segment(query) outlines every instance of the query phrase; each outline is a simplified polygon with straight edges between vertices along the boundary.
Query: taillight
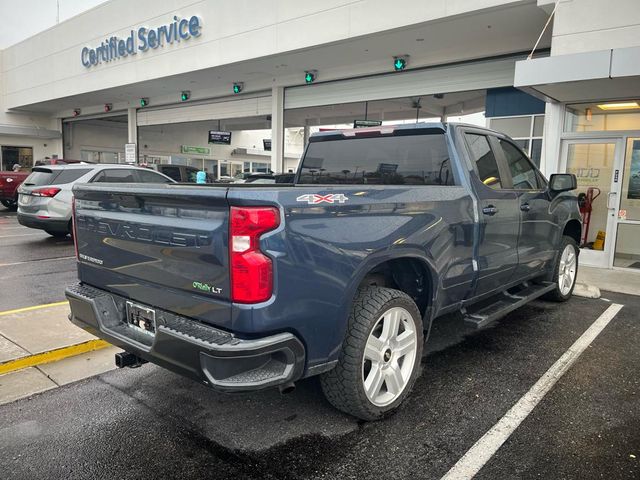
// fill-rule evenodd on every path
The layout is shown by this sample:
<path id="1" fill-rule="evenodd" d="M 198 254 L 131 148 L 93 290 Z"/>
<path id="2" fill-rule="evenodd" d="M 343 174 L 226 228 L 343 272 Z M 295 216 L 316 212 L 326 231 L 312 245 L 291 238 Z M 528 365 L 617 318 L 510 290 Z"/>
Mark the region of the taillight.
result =
<path id="1" fill-rule="evenodd" d="M 76 200 L 74 195 L 72 198 L 72 233 L 73 239 L 76 258 L 79 262 L 78 241 L 77 237 L 76 206 Z"/>
<path id="2" fill-rule="evenodd" d="M 45 197 L 53 197 L 62 190 L 60 188 L 52 187 L 45 187 L 47 188 L 42 188 L 33 190 L 30 194 L 34 196 Z"/>
<path id="3" fill-rule="evenodd" d="M 230 207 L 230 269 L 231 295 L 232 301 L 239 303 L 256 303 L 264 301 L 270 298 L 273 290 L 273 271 L 271 259 L 260 251 L 259 239 L 261 235 L 278 227 L 280 223 L 280 217 L 278 209 L 273 207 Z"/>

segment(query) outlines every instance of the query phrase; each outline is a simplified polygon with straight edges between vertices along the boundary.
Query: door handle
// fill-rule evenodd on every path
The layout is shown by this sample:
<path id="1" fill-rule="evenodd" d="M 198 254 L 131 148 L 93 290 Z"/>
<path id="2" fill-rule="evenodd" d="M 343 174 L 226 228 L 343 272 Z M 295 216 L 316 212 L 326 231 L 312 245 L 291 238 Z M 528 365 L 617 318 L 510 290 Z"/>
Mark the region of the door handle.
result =
<path id="1" fill-rule="evenodd" d="M 521 205 L 520 208 L 521 211 L 526 212 L 530 211 L 531 208 L 529 204 L 527 203 L 525 203 Z"/>
<path id="2" fill-rule="evenodd" d="M 495 206 L 491 205 L 488 206 L 483 208 L 482 211 L 485 214 L 491 216 L 495 215 L 498 211 L 498 210 Z"/>
<path id="3" fill-rule="evenodd" d="M 607 195 L 607 208 L 613 210 L 617 209 L 617 201 L 616 203 L 617 197 L 617 193 L 615 192 L 609 192 Z"/>

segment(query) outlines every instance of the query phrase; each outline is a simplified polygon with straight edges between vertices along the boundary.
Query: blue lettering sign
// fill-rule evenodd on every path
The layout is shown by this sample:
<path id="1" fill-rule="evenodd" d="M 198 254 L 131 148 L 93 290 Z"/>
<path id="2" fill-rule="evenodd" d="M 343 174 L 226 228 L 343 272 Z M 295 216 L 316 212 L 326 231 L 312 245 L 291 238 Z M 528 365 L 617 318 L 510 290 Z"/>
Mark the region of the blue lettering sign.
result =
<path id="1" fill-rule="evenodd" d="M 83 47 L 81 51 L 81 63 L 86 68 L 130 56 L 135 55 L 138 51 L 143 52 L 161 47 L 192 38 L 200 36 L 202 27 L 199 17 L 193 16 L 188 19 L 174 16 L 172 22 L 155 28 L 140 27 L 136 30 L 131 30 L 129 36 L 124 38 L 113 36 L 106 39 L 94 48 Z"/>

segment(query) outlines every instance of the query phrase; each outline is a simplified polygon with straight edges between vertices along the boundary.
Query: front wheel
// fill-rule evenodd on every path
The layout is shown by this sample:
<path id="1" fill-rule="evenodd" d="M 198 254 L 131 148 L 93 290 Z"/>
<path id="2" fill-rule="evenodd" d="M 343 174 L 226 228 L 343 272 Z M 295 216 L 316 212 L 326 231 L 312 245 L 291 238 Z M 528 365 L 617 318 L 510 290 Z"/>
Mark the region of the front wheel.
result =
<path id="1" fill-rule="evenodd" d="M 576 243 L 574 239 L 564 235 L 561 245 L 557 261 L 554 270 L 554 275 L 553 280 L 556 285 L 554 289 L 544 295 L 545 299 L 558 302 L 563 302 L 568 300 L 571 296 L 575 286 L 578 269 L 578 259 L 579 251 Z"/>
<path id="2" fill-rule="evenodd" d="M 404 293 L 394 289 L 378 287 L 367 287 L 359 290 L 352 308 L 345 337 L 336 367 L 321 376 L 321 383 L 324 394 L 331 404 L 342 411 L 364 420 L 376 420 L 396 410 L 410 392 L 419 373 L 423 347 L 423 327 L 420 313 L 414 301 Z"/>

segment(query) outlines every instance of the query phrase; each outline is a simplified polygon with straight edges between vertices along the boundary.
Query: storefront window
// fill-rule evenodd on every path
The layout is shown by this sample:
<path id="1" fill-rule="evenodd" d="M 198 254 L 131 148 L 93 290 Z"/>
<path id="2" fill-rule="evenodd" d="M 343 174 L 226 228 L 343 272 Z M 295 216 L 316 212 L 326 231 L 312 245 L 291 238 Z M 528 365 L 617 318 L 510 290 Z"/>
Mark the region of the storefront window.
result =
<path id="1" fill-rule="evenodd" d="M 607 102 L 567 105 L 566 109 L 564 130 L 567 132 L 583 132 L 604 131 L 627 130 L 636 130 L 640 129 L 640 102 L 634 101 L 617 101 L 615 102 Z"/>
<path id="2" fill-rule="evenodd" d="M 525 116 L 516 116 L 492 118 L 489 119 L 489 127 L 497 131 L 504 133 L 512 138 L 524 151 L 539 168 L 542 150 L 542 141 L 544 122 L 544 115 L 527 115 Z"/>
<path id="3" fill-rule="evenodd" d="M 18 164 L 24 167 L 29 167 L 33 166 L 33 148 L 28 147 L 2 146 L 0 150 L 0 170 L 11 170 L 14 164 Z"/>

